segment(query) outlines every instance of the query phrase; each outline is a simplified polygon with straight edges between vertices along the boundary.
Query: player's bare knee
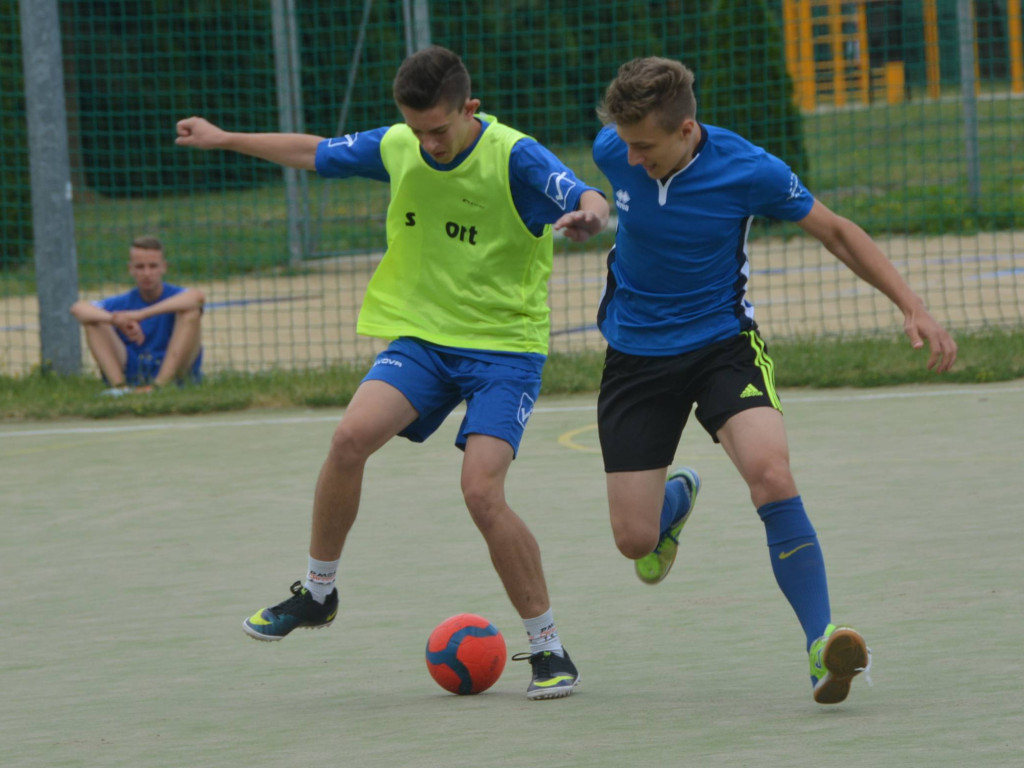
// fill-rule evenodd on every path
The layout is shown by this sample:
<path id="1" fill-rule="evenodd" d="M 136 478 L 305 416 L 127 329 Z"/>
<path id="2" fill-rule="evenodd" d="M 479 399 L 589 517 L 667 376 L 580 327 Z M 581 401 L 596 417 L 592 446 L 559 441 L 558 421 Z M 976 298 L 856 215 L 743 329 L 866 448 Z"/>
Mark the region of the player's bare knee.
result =
<path id="1" fill-rule="evenodd" d="M 462 490 L 465 503 L 474 521 L 482 531 L 492 526 L 496 521 L 508 508 L 501 488 L 494 488 L 492 484 L 485 481 L 468 481 L 464 480 L 462 484 Z"/>
<path id="2" fill-rule="evenodd" d="M 657 545 L 658 541 L 658 536 L 652 537 L 637 537 L 626 539 L 621 539 L 616 536 L 616 544 L 621 554 L 630 559 L 635 560 L 642 558 L 651 553 Z"/>
<path id="3" fill-rule="evenodd" d="M 175 313 L 175 318 L 176 328 L 178 323 L 183 323 L 194 326 L 198 326 L 200 323 L 202 312 L 201 308 L 191 308 Z"/>
<path id="4" fill-rule="evenodd" d="M 364 464 L 372 452 L 369 448 L 365 440 L 362 440 L 357 432 L 347 426 L 343 420 L 335 430 L 332 436 L 328 458 L 331 463 L 339 468 L 360 466 Z"/>
<path id="5" fill-rule="evenodd" d="M 765 464 L 761 469 L 749 482 L 750 495 L 753 503 L 757 507 L 769 502 L 792 497 L 797 494 L 795 482 L 787 462 L 778 461 Z"/>
<path id="6" fill-rule="evenodd" d="M 659 532 L 656 526 L 644 526 L 629 524 L 617 524 L 613 523 L 612 527 L 615 544 L 621 554 L 630 559 L 636 560 L 650 554 L 658 544 Z"/>

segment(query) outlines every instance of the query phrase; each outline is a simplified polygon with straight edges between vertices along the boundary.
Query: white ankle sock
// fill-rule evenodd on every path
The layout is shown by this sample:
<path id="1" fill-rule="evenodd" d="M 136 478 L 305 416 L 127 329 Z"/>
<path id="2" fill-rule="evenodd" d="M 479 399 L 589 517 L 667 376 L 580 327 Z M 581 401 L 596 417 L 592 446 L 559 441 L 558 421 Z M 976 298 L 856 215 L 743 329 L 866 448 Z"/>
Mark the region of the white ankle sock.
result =
<path id="1" fill-rule="evenodd" d="M 340 559 L 332 561 L 321 561 L 309 556 L 308 561 L 308 571 L 304 586 L 318 603 L 324 604 L 327 598 L 335 588 L 336 576 Z"/>
<path id="2" fill-rule="evenodd" d="M 562 646 L 553 617 L 553 612 L 550 608 L 545 613 L 535 618 L 523 620 L 530 644 L 530 653 L 534 654 L 546 651 L 556 652 L 559 656 L 564 656 Z"/>

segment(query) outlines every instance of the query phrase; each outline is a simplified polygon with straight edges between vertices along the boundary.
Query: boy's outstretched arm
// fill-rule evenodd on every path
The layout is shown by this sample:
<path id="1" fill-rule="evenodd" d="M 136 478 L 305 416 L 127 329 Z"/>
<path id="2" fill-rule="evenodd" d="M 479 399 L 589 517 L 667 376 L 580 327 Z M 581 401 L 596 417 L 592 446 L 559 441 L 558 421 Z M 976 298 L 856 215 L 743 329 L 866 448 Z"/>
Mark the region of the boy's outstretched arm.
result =
<path id="1" fill-rule="evenodd" d="M 177 134 L 176 145 L 208 150 L 222 149 L 256 157 L 287 167 L 314 171 L 317 147 L 324 138 L 308 134 L 270 133 L 242 133 L 225 131 L 201 117 L 193 116 L 179 121 L 176 125 Z"/>
<path id="2" fill-rule="evenodd" d="M 913 291 L 890 261 L 866 232 L 854 222 L 836 214 L 817 199 L 808 215 L 798 223 L 804 230 L 813 236 L 859 277 L 886 295 L 904 314 L 904 331 L 915 349 L 920 349 L 928 341 L 930 352 L 927 367 L 941 373 L 949 370 L 956 360 L 957 346 L 951 336 L 928 312 L 921 298 Z"/>

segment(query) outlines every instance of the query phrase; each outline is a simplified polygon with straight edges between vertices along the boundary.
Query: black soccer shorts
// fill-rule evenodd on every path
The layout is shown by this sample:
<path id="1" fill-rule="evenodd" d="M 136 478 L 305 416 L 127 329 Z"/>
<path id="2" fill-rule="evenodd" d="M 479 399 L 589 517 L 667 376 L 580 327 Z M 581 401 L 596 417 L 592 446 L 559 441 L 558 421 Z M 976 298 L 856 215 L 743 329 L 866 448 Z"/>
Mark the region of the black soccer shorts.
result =
<path id="1" fill-rule="evenodd" d="M 696 404 L 696 417 L 714 441 L 718 442 L 717 432 L 731 416 L 746 409 L 766 406 L 782 411 L 774 383 L 774 363 L 767 353 L 767 347 L 755 329 L 690 352 L 667 357 L 635 356 L 607 348 L 598 403 L 598 421 L 599 435 L 606 472 L 637 471 L 666 467 L 671 464 L 691 409 Z"/>

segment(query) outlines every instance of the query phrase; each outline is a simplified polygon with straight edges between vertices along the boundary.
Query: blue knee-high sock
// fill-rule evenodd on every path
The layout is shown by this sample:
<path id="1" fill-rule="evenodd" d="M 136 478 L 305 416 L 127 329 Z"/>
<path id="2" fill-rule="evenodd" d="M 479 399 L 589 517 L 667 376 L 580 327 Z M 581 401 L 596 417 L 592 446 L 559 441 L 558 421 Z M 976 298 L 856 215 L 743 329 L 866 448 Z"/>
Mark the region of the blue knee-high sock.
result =
<path id="1" fill-rule="evenodd" d="M 665 493 L 660 522 L 660 532 L 663 536 L 689 507 L 690 501 L 686 483 L 678 479 L 673 479 L 665 483 Z"/>
<path id="2" fill-rule="evenodd" d="M 806 636 L 807 648 L 823 633 L 830 620 L 830 606 L 824 560 L 815 530 L 807 516 L 800 495 L 792 498 L 762 505 L 757 511 L 765 526 L 772 567 L 777 583 L 794 610 Z"/>

